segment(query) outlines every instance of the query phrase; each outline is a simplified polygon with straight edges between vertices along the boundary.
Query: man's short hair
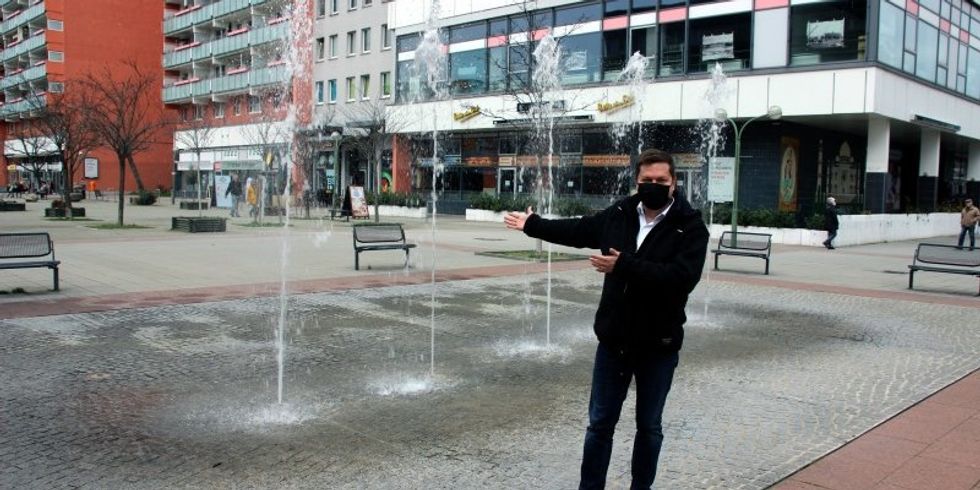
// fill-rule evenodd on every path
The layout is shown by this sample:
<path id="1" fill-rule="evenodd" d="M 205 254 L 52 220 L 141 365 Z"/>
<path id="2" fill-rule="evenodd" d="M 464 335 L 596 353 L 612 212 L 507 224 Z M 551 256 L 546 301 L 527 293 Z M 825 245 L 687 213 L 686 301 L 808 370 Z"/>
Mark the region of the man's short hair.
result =
<path id="1" fill-rule="evenodd" d="M 661 163 L 669 164 L 669 172 L 672 178 L 675 178 L 675 164 L 672 155 L 668 152 L 657 149 L 646 149 L 638 156 L 636 165 L 634 171 L 634 179 L 638 179 L 641 166 Z"/>

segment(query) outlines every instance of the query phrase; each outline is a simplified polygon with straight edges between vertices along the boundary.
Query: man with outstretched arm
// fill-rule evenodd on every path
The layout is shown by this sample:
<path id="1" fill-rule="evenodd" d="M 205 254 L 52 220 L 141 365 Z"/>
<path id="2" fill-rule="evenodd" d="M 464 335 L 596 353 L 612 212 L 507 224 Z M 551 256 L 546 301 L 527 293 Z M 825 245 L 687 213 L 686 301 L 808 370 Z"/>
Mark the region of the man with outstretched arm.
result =
<path id="1" fill-rule="evenodd" d="M 597 249 L 602 253 L 590 257 L 591 265 L 604 276 L 604 284 L 593 328 L 599 341 L 596 353 L 589 406 L 589 423 L 585 437 L 580 489 L 603 488 L 611 455 L 614 430 L 632 379 L 636 380 L 636 433 L 632 457 L 632 489 L 647 489 L 653 484 L 663 437 L 661 418 L 684 336 L 685 308 L 690 293 L 699 281 L 706 256 L 709 234 L 699 212 L 676 192 L 675 168 L 671 154 L 653 149 L 640 153 L 635 170 L 637 194 L 619 201 L 596 215 L 577 219 L 546 220 L 532 211 L 508 213 L 504 221 L 508 228 L 524 231 L 528 236 L 567 246 Z"/>

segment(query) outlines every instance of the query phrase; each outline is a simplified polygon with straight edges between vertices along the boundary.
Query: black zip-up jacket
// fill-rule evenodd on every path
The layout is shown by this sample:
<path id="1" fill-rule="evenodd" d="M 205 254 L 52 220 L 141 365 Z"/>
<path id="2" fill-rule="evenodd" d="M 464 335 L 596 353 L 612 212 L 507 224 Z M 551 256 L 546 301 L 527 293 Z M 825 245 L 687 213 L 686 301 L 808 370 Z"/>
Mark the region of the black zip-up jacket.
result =
<path id="1" fill-rule="evenodd" d="M 709 234 L 699 212 L 678 195 L 663 220 L 652 229 L 637 251 L 636 241 L 639 230 L 638 198 L 634 196 L 620 201 L 594 216 L 572 219 L 549 220 L 534 214 L 527 219 L 523 230 L 528 236 L 567 246 L 597 249 L 608 255 L 611 248 L 619 251 L 620 255 L 612 272 L 605 275 L 601 298 L 594 322 L 594 331 L 600 342 L 631 353 L 660 352 L 675 352 L 681 349 L 684 335 L 683 326 L 686 320 L 685 308 L 689 295 L 700 279 L 706 256 Z"/>
<path id="2" fill-rule="evenodd" d="M 828 204 L 825 210 L 825 227 L 827 231 L 832 232 L 839 230 L 839 223 L 837 207 L 832 205 Z"/>

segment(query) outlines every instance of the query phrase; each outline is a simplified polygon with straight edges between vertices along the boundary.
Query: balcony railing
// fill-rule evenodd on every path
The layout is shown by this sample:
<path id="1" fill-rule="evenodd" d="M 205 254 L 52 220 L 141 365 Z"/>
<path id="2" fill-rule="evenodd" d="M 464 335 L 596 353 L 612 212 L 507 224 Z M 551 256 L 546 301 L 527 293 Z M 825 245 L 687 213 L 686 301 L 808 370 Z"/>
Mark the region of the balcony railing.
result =
<path id="1" fill-rule="evenodd" d="M 165 103 L 172 103 L 194 97 L 201 97 L 213 94 L 220 94 L 239 91 L 244 91 L 248 88 L 280 83 L 287 81 L 288 72 L 285 65 L 255 69 L 248 72 L 241 73 L 167 87 L 163 88 L 163 99 Z"/>
<path id="2" fill-rule="evenodd" d="M 240 10 L 247 8 L 253 3 L 248 0 L 222 0 L 215 3 L 213 13 L 214 17 L 218 17 Z"/>
<path id="3" fill-rule="evenodd" d="M 0 106 L 0 118 L 6 119 L 21 113 L 37 110 L 46 106 L 46 97 L 42 96 L 37 97 L 33 97 L 15 102 L 6 104 Z"/>
<path id="4" fill-rule="evenodd" d="M 288 24 L 282 23 L 269 26 L 261 27 L 245 33 L 223 38 L 189 48 L 164 54 L 163 59 L 164 68 L 172 68 L 196 60 L 206 59 L 212 56 L 219 56 L 245 49 L 251 46 L 255 46 L 284 39 L 288 32 Z"/>
<path id="5" fill-rule="evenodd" d="M 43 46 L 46 44 L 46 38 L 44 33 L 30 38 L 2 52 L 2 61 L 6 62 L 7 61 L 28 52 Z"/>
<path id="6" fill-rule="evenodd" d="M 163 25 L 163 30 L 164 34 L 170 34 L 190 27 L 197 24 L 209 21 L 214 18 L 225 15 L 254 6 L 265 4 L 267 0 L 220 0 L 220 1 L 200 7 L 192 11 L 187 11 L 180 15 L 175 15 L 165 19 Z"/>
<path id="7" fill-rule="evenodd" d="M 251 77 L 250 86 L 259 86 L 285 82 L 286 81 L 288 73 L 285 65 L 278 65 L 278 66 L 256 69 L 250 73 Z"/>
<path id="8" fill-rule="evenodd" d="M 184 99 L 189 99 L 192 95 L 192 84 L 186 84 L 182 85 L 176 85 L 163 88 L 163 99 L 165 103 L 169 103 Z"/>
<path id="9" fill-rule="evenodd" d="M 45 13 L 46 11 L 45 3 L 41 2 L 28 8 L 13 18 L 7 20 L 0 23 L 0 32 L 7 33 L 12 30 L 15 29 Z"/>
<path id="10" fill-rule="evenodd" d="M 28 82 L 33 81 L 46 76 L 46 64 L 31 67 L 19 73 L 0 78 L 0 91 L 17 85 Z"/>
<path id="11" fill-rule="evenodd" d="M 249 86 L 251 72 L 245 72 L 213 79 L 212 87 L 213 93 L 222 93 L 234 91 L 239 91 L 243 90 Z"/>
<path id="12" fill-rule="evenodd" d="M 213 56 L 217 56 L 247 48 L 249 45 L 250 36 L 246 33 L 242 33 L 237 35 L 216 40 L 209 43 L 211 47 L 211 53 Z"/>
<path id="13" fill-rule="evenodd" d="M 186 48 L 184 49 L 163 54 L 163 66 L 166 68 L 171 68 L 183 64 L 188 63 L 193 59 L 192 54 L 192 48 Z"/>
<path id="14" fill-rule="evenodd" d="M 249 41 L 250 45 L 257 45 L 279 40 L 284 40 L 288 35 L 288 23 L 285 22 L 277 24 L 258 28 L 249 32 Z"/>

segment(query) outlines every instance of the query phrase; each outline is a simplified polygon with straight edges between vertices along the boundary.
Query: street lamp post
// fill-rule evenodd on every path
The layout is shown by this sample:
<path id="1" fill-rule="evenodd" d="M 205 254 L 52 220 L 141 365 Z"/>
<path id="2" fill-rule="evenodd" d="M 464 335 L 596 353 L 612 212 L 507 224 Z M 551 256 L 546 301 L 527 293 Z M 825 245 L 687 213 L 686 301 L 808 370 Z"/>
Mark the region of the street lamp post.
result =
<path id="1" fill-rule="evenodd" d="M 781 106 L 775 105 L 769 108 L 766 114 L 760 115 L 749 119 L 740 126 L 732 119 L 728 117 L 727 111 L 722 108 L 717 109 L 715 113 L 716 120 L 723 123 L 727 122 L 732 125 L 735 136 L 734 179 L 733 200 L 731 214 L 731 238 L 733 246 L 737 246 L 737 228 L 739 185 L 741 146 L 741 137 L 746 127 L 755 120 L 767 117 L 772 120 L 779 120 L 782 116 Z"/>
<path id="2" fill-rule="evenodd" d="M 335 131 L 329 136 L 333 143 L 333 170 L 334 176 L 333 203 L 331 203 L 332 208 L 336 206 L 337 199 L 340 194 L 340 152 L 339 152 L 342 136 L 340 132 Z"/>

